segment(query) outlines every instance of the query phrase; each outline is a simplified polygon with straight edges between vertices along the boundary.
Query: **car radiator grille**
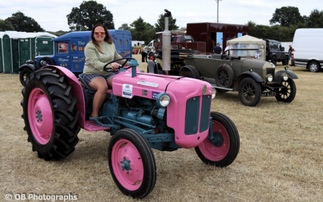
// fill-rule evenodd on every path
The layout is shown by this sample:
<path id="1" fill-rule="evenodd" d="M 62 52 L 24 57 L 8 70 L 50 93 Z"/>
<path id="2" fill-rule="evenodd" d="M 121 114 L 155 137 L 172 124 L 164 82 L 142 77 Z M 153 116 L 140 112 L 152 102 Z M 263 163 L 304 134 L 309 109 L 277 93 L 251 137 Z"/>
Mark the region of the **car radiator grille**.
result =
<path id="1" fill-rule="evenodd" d="M 196 134 L 196 133 L 205 131 L 209 128 L 211 97 L 210 95 L 205 95 L 201 96 L 193 97 L 189 99 L 188 98 L 186 105 L 185 126 L 185 134 L 188 135 Z"/>

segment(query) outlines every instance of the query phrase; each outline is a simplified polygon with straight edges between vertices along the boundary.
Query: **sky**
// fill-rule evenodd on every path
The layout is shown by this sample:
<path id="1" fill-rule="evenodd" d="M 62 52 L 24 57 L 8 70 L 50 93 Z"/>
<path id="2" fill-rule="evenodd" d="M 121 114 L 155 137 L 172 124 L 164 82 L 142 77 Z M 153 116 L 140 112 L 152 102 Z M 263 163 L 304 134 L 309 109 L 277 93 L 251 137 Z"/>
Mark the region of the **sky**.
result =
<path id="1" fill-rule="evenodd" d="M 157 21 L 160 15 L 164 13 L 164 9 L 171 11 L 172 17 L 176 19 L 176 25 L 180 27 L 186 27 L 187 23 L 206 22 L 214 22 L 234 24 L 240 24 L 244 25 L 251 21 L 259 25 L 270 25 L 269 21 L 272 17 L 276 9 L 285 6 L 289 6 L 298 7 L 299 11 L 302 16 L 309 16 L 311 12 L 315 9 L 323 12 L 323 4 L 319 3 L 319 0 L 227 0 L 219 0 L 219 4 L 216 0 L 124 0 L 97 0 L 96 2 L 104 5 L 106 9 L 112 13 L 116 30 L 124 23 L 129 25 L 140 17 L 146 22 L 154 25 Z M 47 31 L 69 31 L 69 27 L 67 23 L 67 16 L 71 11 L 74 6 L 79 8 L 84 0 L 0 0 L 0 19 L 4 20 L 20 10 L 25 16 L 33 18 L 41 27 Z"/>

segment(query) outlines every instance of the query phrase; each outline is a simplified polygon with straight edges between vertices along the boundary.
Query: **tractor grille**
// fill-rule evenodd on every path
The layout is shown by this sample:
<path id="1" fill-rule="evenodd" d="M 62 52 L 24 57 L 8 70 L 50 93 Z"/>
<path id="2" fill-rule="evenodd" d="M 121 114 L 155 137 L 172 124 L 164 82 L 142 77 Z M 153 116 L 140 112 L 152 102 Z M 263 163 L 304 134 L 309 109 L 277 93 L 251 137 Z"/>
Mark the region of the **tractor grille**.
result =
<path id="1" fill-rule="evenodd" d="M 195 133 L 206 131 L 209 127 L 210 110 L 211 100 L 211 96 L 209 95 L 203 95 L 205 96 L 201 96 L 193 97 L 187 100 L 186 108 L 185 125 L 185 134 L 188 135 L 197 134 Z"/>

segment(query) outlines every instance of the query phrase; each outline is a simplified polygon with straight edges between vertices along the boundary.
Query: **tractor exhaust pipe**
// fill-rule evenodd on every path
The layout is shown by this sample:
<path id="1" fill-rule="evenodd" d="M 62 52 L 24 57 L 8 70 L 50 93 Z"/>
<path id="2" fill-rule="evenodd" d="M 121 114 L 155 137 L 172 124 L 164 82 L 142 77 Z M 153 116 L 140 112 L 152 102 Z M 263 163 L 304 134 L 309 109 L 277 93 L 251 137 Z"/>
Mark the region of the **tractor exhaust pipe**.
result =
<path id="1" fill-rule="evenodd" d="M 171 52 L 171 33 L 169 30 L 169 17 L 171 16 L 171 12 L 166 9 L 164 9 L 165 13 L 164 15 L 165 19 L 165 29 L 162 34 L 162 42 L 163 40 L 162 47 L 162 69 L 166 75 L 167 73 L 168 75 L 168 71 L 170 71 Z"/>

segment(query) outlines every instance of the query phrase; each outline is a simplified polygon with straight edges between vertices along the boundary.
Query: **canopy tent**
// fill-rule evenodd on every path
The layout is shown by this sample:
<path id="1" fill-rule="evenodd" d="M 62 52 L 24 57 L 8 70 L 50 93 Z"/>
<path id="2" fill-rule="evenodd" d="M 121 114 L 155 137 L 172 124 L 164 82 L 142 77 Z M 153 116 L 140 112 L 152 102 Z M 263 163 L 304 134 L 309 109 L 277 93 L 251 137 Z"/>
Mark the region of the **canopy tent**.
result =
<path id="1" fill-rule="evenodd" d="M 262 60 L 266 60 L 266 41 L 249 35 L 244 35 L 244 36 L 233 39 L 227 41 L 227 45 L 229 48 L 229 54 L 232 56 L 244 57 L 249 58 L 254 58 Z"/>

